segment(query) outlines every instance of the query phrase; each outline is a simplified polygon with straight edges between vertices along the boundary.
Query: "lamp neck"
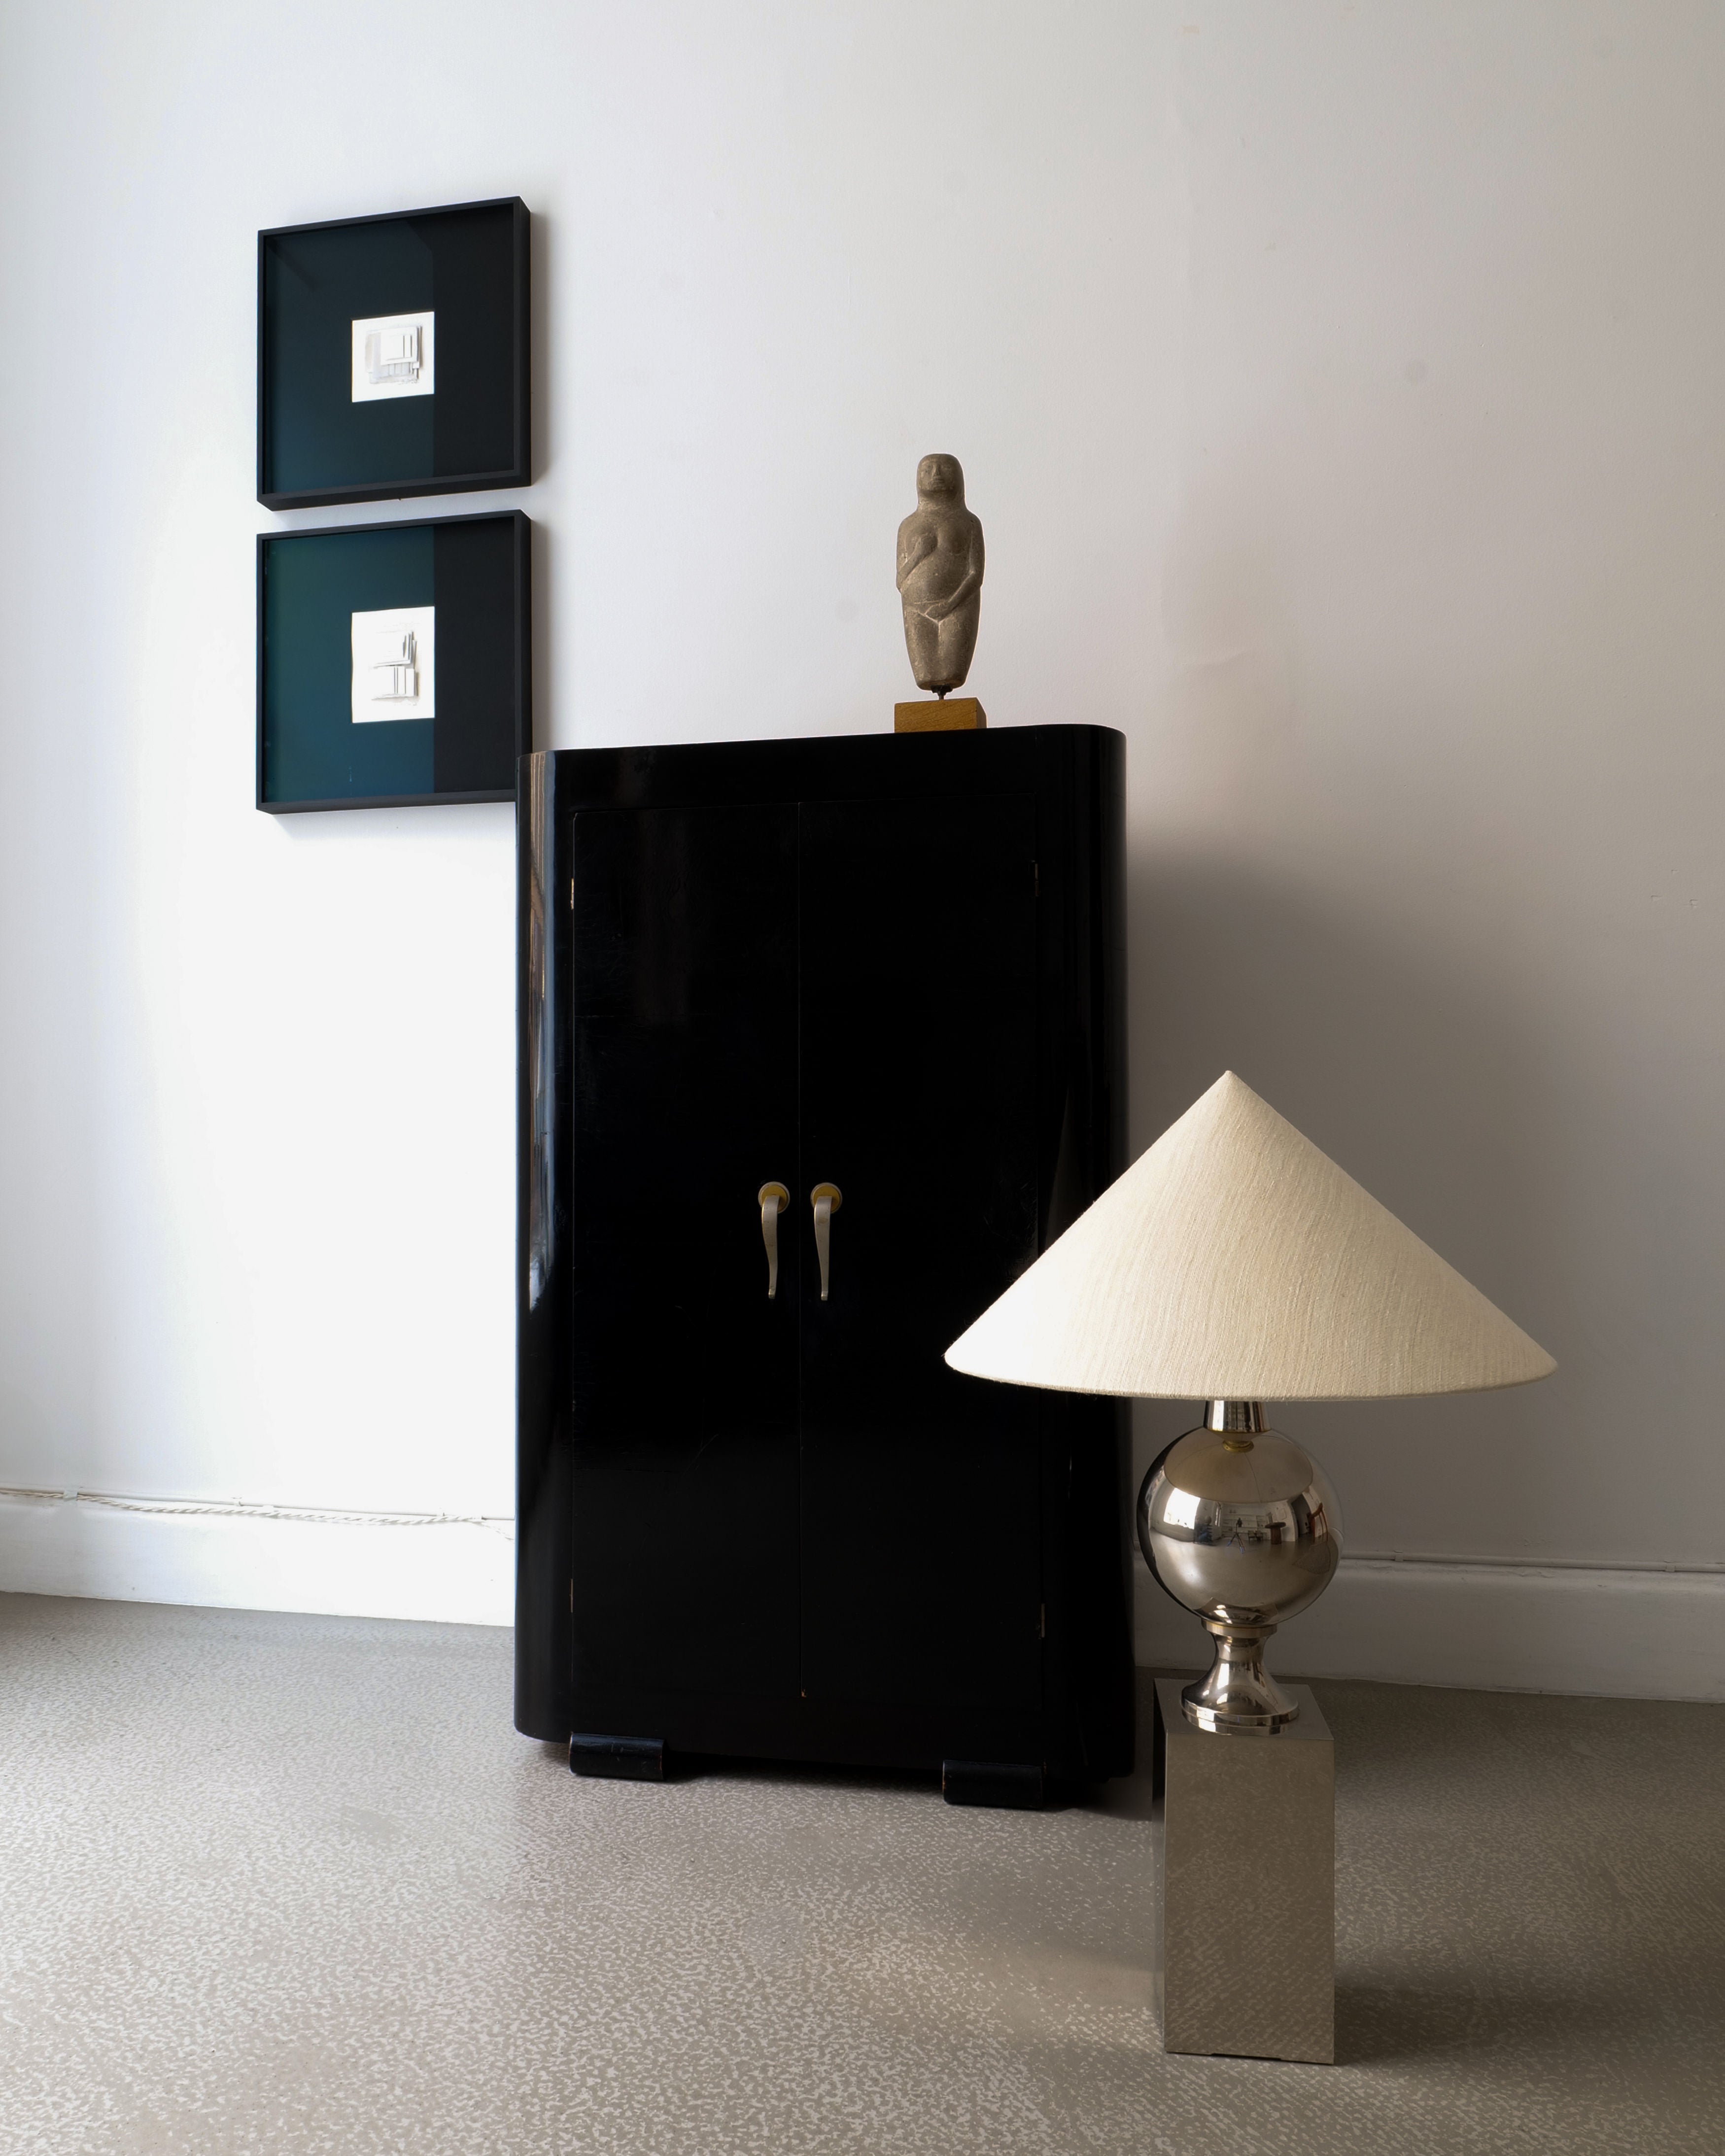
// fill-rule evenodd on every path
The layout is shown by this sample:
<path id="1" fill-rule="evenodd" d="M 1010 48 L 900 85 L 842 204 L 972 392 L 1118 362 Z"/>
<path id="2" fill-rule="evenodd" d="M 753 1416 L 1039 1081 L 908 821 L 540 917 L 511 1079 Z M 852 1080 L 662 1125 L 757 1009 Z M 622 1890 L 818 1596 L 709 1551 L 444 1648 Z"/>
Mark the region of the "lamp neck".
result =
<path id="1" fill-rule="evenodd" d="M 1253 1434 L 1262 1434 L 1267 1428 L 1261 1403 L 1255 1401 L 1216 1399 L 1208 1402 L 1204 1426 L 1213 1431 Z"/>

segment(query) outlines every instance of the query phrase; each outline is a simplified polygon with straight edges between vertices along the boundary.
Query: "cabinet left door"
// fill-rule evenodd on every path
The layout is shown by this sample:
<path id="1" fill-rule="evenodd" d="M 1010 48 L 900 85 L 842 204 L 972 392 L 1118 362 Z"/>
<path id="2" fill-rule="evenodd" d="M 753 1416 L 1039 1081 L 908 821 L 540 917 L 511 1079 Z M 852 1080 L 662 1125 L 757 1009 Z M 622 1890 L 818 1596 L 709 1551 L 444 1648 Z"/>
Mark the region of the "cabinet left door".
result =
<path id="1" fill-rule="evenodd" d="M 798 1503 L 797 1421 L 799 1271 L 788 1220 L 772 1299 L 758 1193 L 770 1181 L 798 1188 L 797 824 L 793 804 L 579 811 L 572 837 L 572 1137 L 570 1183 L 573 1502 L 572 1618 L 576 1726 L 633 1733 L 632 1702 L 676 1693 L 794 1701 L 798 1689 Z"/>

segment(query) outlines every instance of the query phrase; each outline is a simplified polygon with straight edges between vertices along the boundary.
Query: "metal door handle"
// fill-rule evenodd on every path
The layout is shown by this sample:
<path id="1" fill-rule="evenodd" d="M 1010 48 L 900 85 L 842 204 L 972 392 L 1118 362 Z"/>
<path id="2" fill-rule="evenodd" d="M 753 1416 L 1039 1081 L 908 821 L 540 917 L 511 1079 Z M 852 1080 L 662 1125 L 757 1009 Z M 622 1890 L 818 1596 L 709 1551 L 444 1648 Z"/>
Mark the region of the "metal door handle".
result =
<path id="1" fill-rule="evenodd" d="M 769 1300 L 776 1297 L 778 1273 L 778 1219 L 781 1209 L 789 1204 L 790 1193 L 783 1183 L 769 1182 L 761 1187 L 757 1197 L 761 1207 L 762 1233 L 768 1266 L 767 1294 Z"/>
<path id="2" fill-rule="evenodd" d="M 814 1218 L 814 1231 L 820 1275 L 820 1298 L 823 1302 L 829 1300 L 830 1239 L 830 1219 L 842 1204 L 842 1194 L 835 1185 L 824 1182 L 816 1184 L 810 1193 Z"/>

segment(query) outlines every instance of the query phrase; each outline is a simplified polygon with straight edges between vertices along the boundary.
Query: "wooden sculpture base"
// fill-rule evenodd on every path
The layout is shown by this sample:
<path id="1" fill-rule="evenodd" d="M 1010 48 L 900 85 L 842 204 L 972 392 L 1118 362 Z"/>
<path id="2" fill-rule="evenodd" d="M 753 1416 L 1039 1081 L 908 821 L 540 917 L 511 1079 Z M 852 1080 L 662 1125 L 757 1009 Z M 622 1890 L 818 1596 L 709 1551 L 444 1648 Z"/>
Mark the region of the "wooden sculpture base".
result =
<path id="1" fill-rule="evenodd" d="M 935 699 L 895 704 L 894 732 L 899 733 L 943 731 L 983 730 L 986 726 L 986 715 L 978 701 L 973 697 L 950 697 L 942 701 Z"/>

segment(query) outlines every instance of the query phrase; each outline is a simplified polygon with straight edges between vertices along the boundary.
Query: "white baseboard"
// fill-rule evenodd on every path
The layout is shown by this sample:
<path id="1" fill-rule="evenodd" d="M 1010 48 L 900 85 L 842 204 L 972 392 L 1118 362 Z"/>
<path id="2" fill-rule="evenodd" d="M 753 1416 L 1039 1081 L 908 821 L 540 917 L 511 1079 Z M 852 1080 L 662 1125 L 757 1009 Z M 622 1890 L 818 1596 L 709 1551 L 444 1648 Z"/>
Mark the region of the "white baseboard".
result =
<path id="1" fill-rule="evenodd" d="M 513 1623 L 515 1555 L 511 1523 L 447 1521 L 412 1525 L 388 1523 L 392 1516 L 344 1515 L 332 1520 L 275 1516 L 261 1509 L 244 1512 L 131 1511 L 87 1499 L 0 1497 L 0 1591 L 318 1614 L 506 1625 Z"/>
<path id="2" fill-rule="evenodd" d="M 1277 1673 L 1465 1687 L 1625 1697 L 1725 1700 L 1725 1573 L 1347 1558 L 1327 1594 L 1277 1635 L 1269 1658 Z M 512 1623 L 514 1548 L 507 1522 L 443 1522 L 407 1526 L 352 1513 L 331 1521 L 247 1513 L 126 1511 L 92 1501 L 0 1496 L 0 1591 L 500 1625 Z M 1137 1560 L 1137 1652 L 1141 1665 L 1194 1668 L 1208 1659 L 1199 1625 L 1163 1594 Z"/>
<path id="3" fill-rule="evenodd" d="M 1429 1559 L 1345 1559 L 1327 1594 L 1277 1635 L 1266 1657 L 1276 1675 L 1359 1678 L 1444 1686 L 1631 1697 L 1725 1701 L 1725 1573 L 1604 1568 L 1548 1568 Z M 1199 1626 L 1157 1586 L 1135 1554 L 1137 1661 L 1148 1666 L 1196 1668 L 1210 1659 Z"/>

